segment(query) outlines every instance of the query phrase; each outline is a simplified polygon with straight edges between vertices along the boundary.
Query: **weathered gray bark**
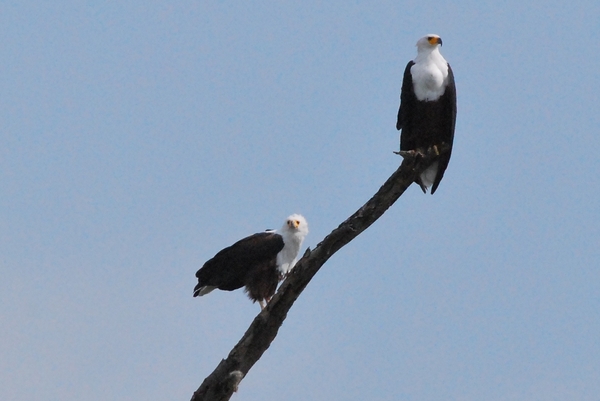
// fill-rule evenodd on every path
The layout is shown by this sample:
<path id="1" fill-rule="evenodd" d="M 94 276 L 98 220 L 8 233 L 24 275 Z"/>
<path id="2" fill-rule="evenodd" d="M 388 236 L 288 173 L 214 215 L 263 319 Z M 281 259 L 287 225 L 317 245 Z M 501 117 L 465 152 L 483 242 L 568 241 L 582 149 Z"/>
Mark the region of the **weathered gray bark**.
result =
<path id="1" fill-rule="evenodd" d="M 425 157 L 419 156 L 415 158 L 413 154 L 406 155 L 401 165 L 370 200 L 319 243 L 314 250 L 307 250 L 267 306 L 254 320 L 242 338 L 230 353 L 204 381 L 192 397 L 191 401 L 228 401 L 240 382 L 250 369 L 268 348 L 274 339 L 288 312 L 302 291 L 325 262 L 336 252 L 375 222 L 405 191 L 435 155 L 431 153 Z"/>

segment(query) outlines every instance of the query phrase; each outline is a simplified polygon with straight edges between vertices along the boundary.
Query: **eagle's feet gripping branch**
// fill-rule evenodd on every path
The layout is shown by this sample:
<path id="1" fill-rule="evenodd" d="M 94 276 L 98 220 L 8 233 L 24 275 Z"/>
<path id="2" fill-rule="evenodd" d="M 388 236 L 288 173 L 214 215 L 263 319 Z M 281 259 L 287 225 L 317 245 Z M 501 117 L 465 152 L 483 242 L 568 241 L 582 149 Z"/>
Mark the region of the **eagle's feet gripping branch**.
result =
<path id="1" fill-rule="evenodd" d="M 435 183 L 435 172 L 437 172 L 440 161 L 444 156 L 442 155 L 449 153 L 451 150 L 451 146 L 445 143 L 440 143 L 442 144 L 430 146 L 425 152 L 421 149 L 402 151 L 394 151 L 394 153 L 402 156 L 404 160 L 402 164 L 407 163 L 407 165 L 420 172 L 418 177 L 415 181 L 420 187 L 423 192 L 426 193 L 428 188 L 433 184 L 432 195 L 437 187 Z M 438 185 L 440 180 L 437 180 Z M 434 172 L 432 177 L 432 171 Z"/>
<path id="2" fill-rule="evenodd" d="M 392 152 L 401 156 L 405 159 L 408 158 L 412 158 L 416 159 L 421 158 L 426 158 L 431 159 L 442 154 L 450 151 L 450 146 L 444 142 L 439 145 L 434 145 L 428 148 L 427 152 L 423 152 L 421 149 L 417 150 L 399 151 Z"/>
<path id="3" fill-rule="evenodd" d="M 418 153 L 418 152 L 414 150 L 410 150 L 408 151 L 394 151 L 395 154 L 399 155 L 404 158 L 402 159 L 411 158 L 416 158 Z"/>

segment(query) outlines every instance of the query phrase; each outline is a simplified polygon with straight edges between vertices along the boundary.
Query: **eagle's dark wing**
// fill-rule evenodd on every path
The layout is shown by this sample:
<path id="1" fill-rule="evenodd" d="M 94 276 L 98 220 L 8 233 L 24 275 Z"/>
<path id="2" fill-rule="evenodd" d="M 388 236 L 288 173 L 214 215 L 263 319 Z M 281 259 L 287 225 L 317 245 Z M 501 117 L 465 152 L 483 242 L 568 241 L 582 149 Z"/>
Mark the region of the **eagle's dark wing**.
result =
<path id="1" fill-rule="evenodd" d="M 436 144 L 440 144 L 444 143 L 450 147 L 448 151 L 440 155 L 439 159 L 438 170 L 435 180 L 431 189 L 431 194 L 434 194 L 442 179 L 450 159 L 453 143 L 455 128 L 457 109 L 456 89 L 453 72 L 449 64 L 448 67 L 448 77 L 447 86 L 444 93 L 439 100 L 441 107 L 440 118 L 443 122 L 439 131 L 439 137 L 435 139 Z"/>
<path id="2" fill-rule="evenodd" d="M 400 100 L 400 105 L 398 113 L 396 128 L 399 130 L 405 128 L 409 117 L 413 114 L 414 104 L 416 101 L 411 72 L 411 67 L 415 64 L 411 60 L 407 65 L 404 72 Z"/>
<path id="3" fill-rule="evenodd" d="M 209 286 L 230 291 L 243 287 L 246 283 L 248 273 L 267 264 L 273 263 L 278 253 L 283 249 L 284 245 L 283 238 L 278 234 L 274 232 L 263 232 L 247 237 L 224 249 L 217 253 L 212 259 L 208 260 L 196 274 L 198 282 L 194 290 L 194 296 L 197 296 L 202 287 Z"/>

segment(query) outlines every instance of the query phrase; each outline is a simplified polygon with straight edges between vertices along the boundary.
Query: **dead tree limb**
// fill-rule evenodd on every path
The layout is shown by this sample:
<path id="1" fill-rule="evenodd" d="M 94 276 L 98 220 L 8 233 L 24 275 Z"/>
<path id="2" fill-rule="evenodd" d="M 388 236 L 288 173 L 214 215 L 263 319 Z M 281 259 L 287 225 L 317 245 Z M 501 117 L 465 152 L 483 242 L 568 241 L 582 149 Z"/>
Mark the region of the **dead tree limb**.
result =
<path id="1" fill-rule="evenodd" d="M 312 251 L 308 249 L 264 310 L 256 317 L 242 338 L 229 354 L 203 382 L 191 398 L 192 401 L 228 401 L 240 382 L 271 344 L 294 302 L 323 264 L 336 252 L 375 222 L 404 192 L 437 154 L 439 148 L 424 156 L 415 153 L 401 154 L 405 158 L 397 171 L 393 173 L 375 195 L 357 211 L 328 235 Z M 441 151 L 447 151 L 444 147 Z"/>

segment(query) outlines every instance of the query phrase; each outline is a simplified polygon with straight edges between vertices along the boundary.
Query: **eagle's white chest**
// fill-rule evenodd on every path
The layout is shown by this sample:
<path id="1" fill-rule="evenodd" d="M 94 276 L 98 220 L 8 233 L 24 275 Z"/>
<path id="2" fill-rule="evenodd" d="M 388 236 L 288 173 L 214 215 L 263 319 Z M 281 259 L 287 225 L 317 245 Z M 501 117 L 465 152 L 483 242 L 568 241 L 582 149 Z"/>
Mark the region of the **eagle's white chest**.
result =
<path id="1" fill-rule="evenodd" d="M 284 248 L 278 253 L 277 258 L 277 263 L 279 271 L 283 275 L 287 274 L 295 265 L 300 248 L 303 241 L 303 237 L 297 234 L 293 235 L 284 236 Z"/>
<path id="2" fill-rule="evenodd" d="M 422 58 L 418 57 L 415 59 L 415 63 L 411 68 L 411 72 L 413 83 L 413 87 L 416 98 L 421 101 L 434 101 L 444 94 L 447 83 L 448 73 L 448 65 L 446 61 L 439 52 L 435 51 Z"/>

